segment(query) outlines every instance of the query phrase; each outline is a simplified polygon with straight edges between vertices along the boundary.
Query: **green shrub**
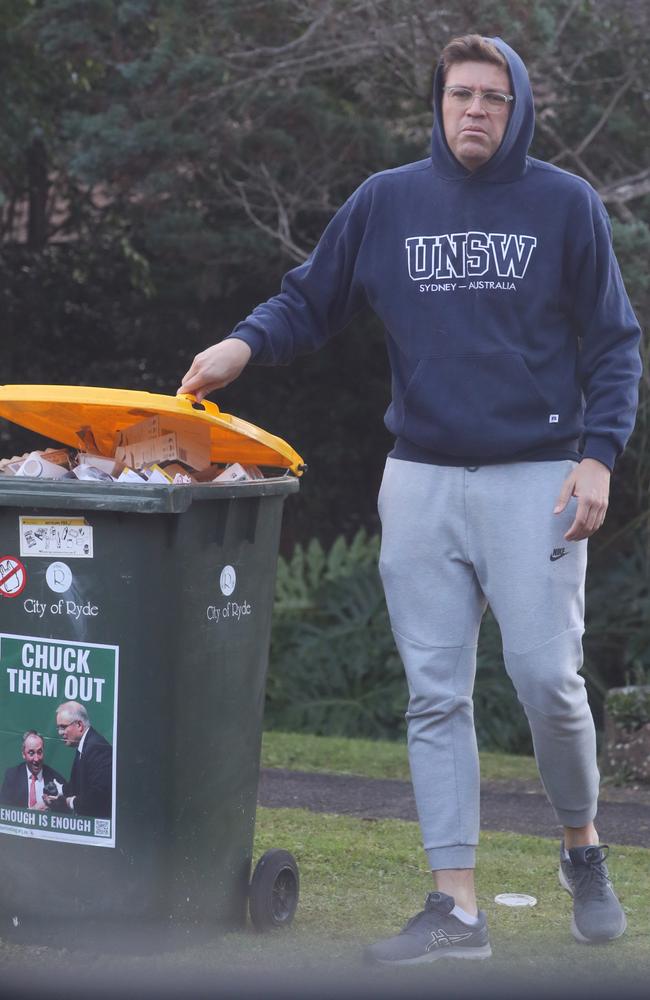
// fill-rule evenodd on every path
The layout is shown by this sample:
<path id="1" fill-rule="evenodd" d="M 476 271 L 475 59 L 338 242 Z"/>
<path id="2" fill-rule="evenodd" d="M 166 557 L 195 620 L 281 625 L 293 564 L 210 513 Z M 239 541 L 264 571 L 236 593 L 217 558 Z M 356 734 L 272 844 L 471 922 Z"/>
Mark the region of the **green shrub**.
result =
<path id="1" fill-rule="evenodd" d="M 632 685 L 616 689 L 611 689 L 607 696 L 605 704 L 608 715 L 621 729 L 634 732 L 647 725 L 650 721 L 650 685 Z"/>
<path id="2" fill-rule="evenodd" d="M 315 538 L 305 548 L 297 544 L 290 559 L 279 559 L 266 712 L 266 727 L 333 735 L 394 739 L 405 732 L 404 714 L 408 693 L 400 659 L 395 648 L 377 566 L 379 539 L 360 530 L 349 544 L 340 536 L 327 552 Z M 475 698 L 477 736 L 482 749 L 531 753 L 528 725 L 503 667 L 498 627 L 489 613 L 482 628 Z"/>
<path id="3" fill-rule="evenodd" d="M 589 574 L 587 593 L 587 628 L 585 638 L 585 674 L 593 689 L 596 711 L 600 715 L 607 690 L 625 683 L 643 684 L 650 675 L 650 538 L 648 532 L 650 520 L 646 514 L 611 540 L 617 543 L 601 550 Z"/>
<path id="4" fill-rule="evenodd" d="M 339 537 L 327 554 L 315 539 L 305 548 L 297 545 L 289 562 L 280 558 L 271 650 L 271 669 L 267 689 L 267 725 L 276 728 L 346 736 L 395 737 L 402 731 L 406 689 L 401 663 L 393 642 L 376 565 L 378 541 L 359 531 L 350 545 Z"/>

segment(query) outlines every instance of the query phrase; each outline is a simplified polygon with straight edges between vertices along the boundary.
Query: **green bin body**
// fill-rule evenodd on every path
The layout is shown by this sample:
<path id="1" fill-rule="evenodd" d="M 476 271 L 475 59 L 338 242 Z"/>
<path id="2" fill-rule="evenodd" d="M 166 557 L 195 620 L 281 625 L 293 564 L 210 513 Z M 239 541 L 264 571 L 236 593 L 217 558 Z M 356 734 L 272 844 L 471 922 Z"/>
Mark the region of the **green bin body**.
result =
<path id="1" fill-rule="evenodd" d="M 0 938 L 72 945 L 76 942 L 136 944 L 148 936 L 158 946 L 165 932 L 182 939 L 244 926 L 252 853 L 268 651 L 282 509 L 285 497 L 299 488 L 296 478 L 282 477 L 232 485 L 142 485 L 0 478 L 0 778 L 21 761 L 22 733 L 33 728 L 45 737 L 45 762 L 68 779 L 75 753 L 56 735 L 56 706 L 70 699 L 86 705 L 92 725 L 113 747 L 113 784 L 107 816 L 81 816 L 40 812 L 0 802 Z"/>

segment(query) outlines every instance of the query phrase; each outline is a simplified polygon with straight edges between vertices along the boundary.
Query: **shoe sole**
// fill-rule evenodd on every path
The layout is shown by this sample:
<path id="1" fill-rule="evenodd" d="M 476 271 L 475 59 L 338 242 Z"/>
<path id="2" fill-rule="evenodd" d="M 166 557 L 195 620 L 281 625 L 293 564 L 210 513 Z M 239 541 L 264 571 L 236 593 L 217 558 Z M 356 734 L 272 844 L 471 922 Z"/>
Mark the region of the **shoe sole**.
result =
<path id="1" fill-rule="evenodd" d="M 491 946 L 489 944 L 480 947 L 460 949 L 456 948 L 446 948 L 429 952 L 417 957 L 406 959 L 381 959 L 372 957 L 368 959 L 374 964 L 397 965 L 405 965 L 424 964 L 446 958 L 452 959 L 483 960 L 491 957 L 492 953 Z"/>
<path id="2" fill-rule="evenodd" d="M 588 944 L 597 943 L 601 943 L 612 940 L 615 940 L 623 935 L 627 926 L 627 922 L 624 912 L 623 914 L 622 925 L 620 930 L 615 934 L 606 937 L 594 938 L 589 938 L 583 935 L 578 928 L 575 922 L 575 917 L 572 915 L 571 932 L 573 936 L 578 942 Z M 573 899 L 573 892 L 560 864 L 558 872 L 559 880 L 560 884 L 569 894 Z"/>

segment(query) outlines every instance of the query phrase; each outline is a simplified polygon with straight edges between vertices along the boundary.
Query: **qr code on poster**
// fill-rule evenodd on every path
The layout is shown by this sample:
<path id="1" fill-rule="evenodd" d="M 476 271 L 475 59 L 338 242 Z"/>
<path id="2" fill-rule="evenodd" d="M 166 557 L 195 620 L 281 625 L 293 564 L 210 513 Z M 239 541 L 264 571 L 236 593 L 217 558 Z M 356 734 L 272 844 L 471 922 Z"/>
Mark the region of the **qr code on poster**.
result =
<path id="1" fill-rule="evenodd" d="M 111 822 L 107 819 L 95 819 L 94 824 L 94 835 L 100 837 L 110 837 L 110 832 Z"/>

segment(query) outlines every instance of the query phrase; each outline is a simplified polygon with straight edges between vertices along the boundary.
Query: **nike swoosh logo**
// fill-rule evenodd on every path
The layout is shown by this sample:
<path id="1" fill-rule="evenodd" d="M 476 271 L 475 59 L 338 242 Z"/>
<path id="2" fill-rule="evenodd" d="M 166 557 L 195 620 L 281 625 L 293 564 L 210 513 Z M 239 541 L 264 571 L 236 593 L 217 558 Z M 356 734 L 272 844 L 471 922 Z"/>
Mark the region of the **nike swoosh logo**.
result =
<path id="1" fill-rule="evenodd" d="M 553 555 L 553 554 L 549 557 L 551 562 L 552 561 L 556 561 L 560 559 L 564 556 L 568 555 L 568 552 L 565 551 L 557 555 Z"/>

